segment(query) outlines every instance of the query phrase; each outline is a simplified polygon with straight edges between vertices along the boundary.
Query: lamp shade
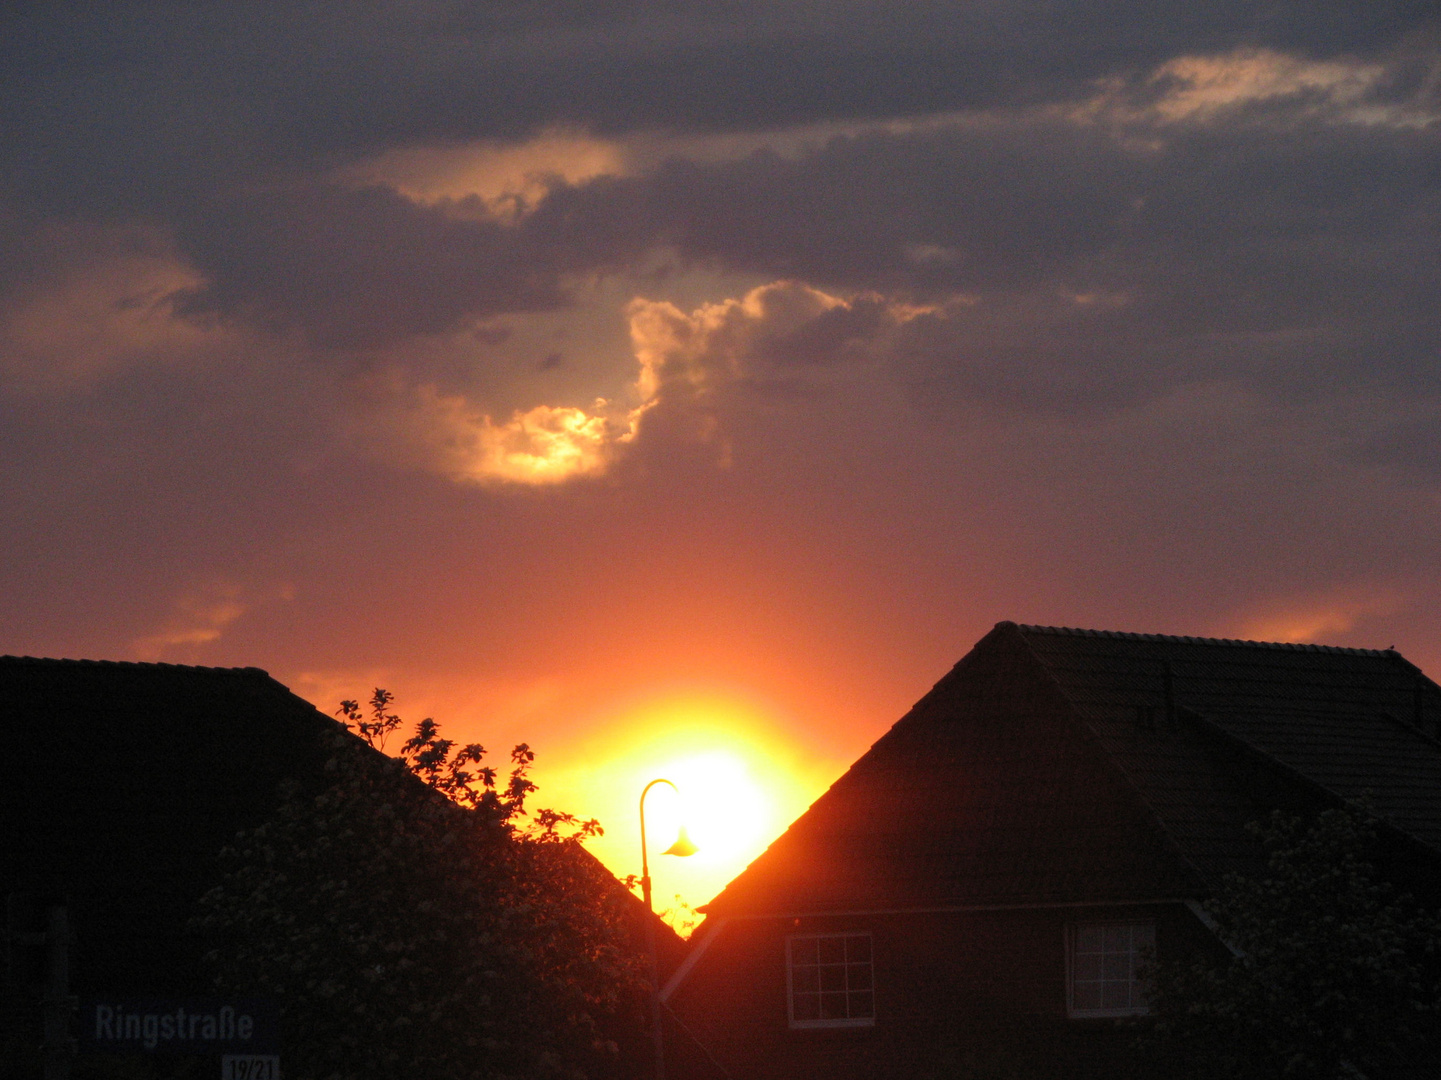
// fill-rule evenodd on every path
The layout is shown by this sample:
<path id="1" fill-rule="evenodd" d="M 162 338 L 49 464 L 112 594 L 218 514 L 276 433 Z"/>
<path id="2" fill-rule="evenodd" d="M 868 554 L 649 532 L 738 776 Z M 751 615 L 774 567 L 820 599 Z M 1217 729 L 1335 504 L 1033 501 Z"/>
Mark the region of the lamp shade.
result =
<path id="1" fill-rule="evenodd" d="M 676 841 L 662 853 L 665 854 L 683 857 L 692 855 L 698 850 L 697 846 L 691 841 L 683 824 L 679 829 Z"/>

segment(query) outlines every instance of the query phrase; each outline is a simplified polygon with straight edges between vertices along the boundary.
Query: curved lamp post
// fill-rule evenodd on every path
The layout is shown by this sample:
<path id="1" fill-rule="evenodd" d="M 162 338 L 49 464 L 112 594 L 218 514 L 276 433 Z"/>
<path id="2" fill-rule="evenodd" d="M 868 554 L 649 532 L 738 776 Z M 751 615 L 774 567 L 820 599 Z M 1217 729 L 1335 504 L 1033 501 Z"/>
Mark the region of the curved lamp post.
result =
<path id="1" fill-rule="evenodd" d="M 647 947 L 650 964 L 652 1027 L 655 1061 L 655 1080 L 664 1080 L 664 1054 L 656 944 L 655 920 L 652 899 L 652 885 L 649 873 L 645 820 L 645 798 L 652 788 L 659 784 L 666 784 L 679 794 L 678 789 L 670 780 L 661 778 L 650 781 L 641 792 L 639 808 L 642 860 L 642 892 L 648 915 L 646 926 Z M 676 841 L 662 853 L 682 857 L 694 854 L 697 849 L 681 825 Z"/>

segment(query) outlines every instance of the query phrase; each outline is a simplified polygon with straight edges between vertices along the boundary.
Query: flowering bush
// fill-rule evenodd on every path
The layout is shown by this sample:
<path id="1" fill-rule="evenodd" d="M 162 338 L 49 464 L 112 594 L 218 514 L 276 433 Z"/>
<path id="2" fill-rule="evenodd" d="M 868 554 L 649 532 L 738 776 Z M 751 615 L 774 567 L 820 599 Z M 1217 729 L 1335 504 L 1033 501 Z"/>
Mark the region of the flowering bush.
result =
<path id="1" fill-rule="evenodd" d="M 310 796 L 292 790 L 270 822 L 240 836 L 222 858 L 223 882 L 203 899 L 199 929 L 209 936 L 218 989 L 231 993 L 273 996 L 281 1001 L 286 1073 L 301 1080 L 411 1076 L 441 1079 L 599 1075 L 615 1068 L 615 1037 L 643 1024 L 644 970 L 628 939 L 625 891 L 578 842 L 600 826 L 546 810 L 523 823 L 533 753 L 517 746 L 504 787 L 477 745 L 455 748 L 429 719 L 421 722 L 396 759 L 375 752 L 399 723 L 385 691 L 377 691 L 368 718 L 350 701 L 340 709 L 352 734 L 337 724 L 324 790 Z"/>

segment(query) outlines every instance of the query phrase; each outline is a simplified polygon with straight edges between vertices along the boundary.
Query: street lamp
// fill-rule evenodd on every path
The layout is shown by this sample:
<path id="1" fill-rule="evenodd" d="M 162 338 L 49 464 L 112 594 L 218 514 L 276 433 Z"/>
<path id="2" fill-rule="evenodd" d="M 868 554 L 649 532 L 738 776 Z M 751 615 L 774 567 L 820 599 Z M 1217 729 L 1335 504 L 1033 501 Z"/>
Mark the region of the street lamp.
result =
<path id="1" fill-rule="evenodd" d="M 655 1080 L 664 1080 L 664 1053 L 656 943 L 655 919 L 652 901 L 652 885 L 649 873 L 645 820 L 645 799 L 650 790 L 658 784 L 668 785 L 679 795 L 678 789 L 672 782 L 664 778 L 653 780 L 645 786 L 640 797 L 639 806 L 642 859 L 642 889 L 648 915 L 646 926 L 647 947 L 650 965 L 652 1029 L 655 1061 Z M 690 840 L 682 824 L 675 842 L 662 853 L 682 857 L 694 854 L 697 848 Z"/>

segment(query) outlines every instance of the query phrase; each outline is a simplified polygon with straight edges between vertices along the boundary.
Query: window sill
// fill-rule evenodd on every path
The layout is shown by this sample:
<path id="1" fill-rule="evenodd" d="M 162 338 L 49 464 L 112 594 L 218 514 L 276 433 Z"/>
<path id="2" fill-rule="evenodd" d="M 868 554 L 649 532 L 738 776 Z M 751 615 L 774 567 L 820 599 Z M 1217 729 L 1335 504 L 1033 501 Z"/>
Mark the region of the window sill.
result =
<path id="1" fill-rule="evenodd" d="M 792 1020 L 789 1025 L 792 1030 L 826 1030 L 868 1028 L 874 1027 L 875 1023 L 874 1018 L 855 1018 L 849 1019 Z"/>
<path id="2" fill-rule="evenodd" d="M 1142 1017 L 1150 1015 L 1152 1011 L 1147 1007 L 1135 1007 L 1126 1009 L 1069 1010 L 1068 1018 L 1074 1020 L 1085 1020 Z"/>

